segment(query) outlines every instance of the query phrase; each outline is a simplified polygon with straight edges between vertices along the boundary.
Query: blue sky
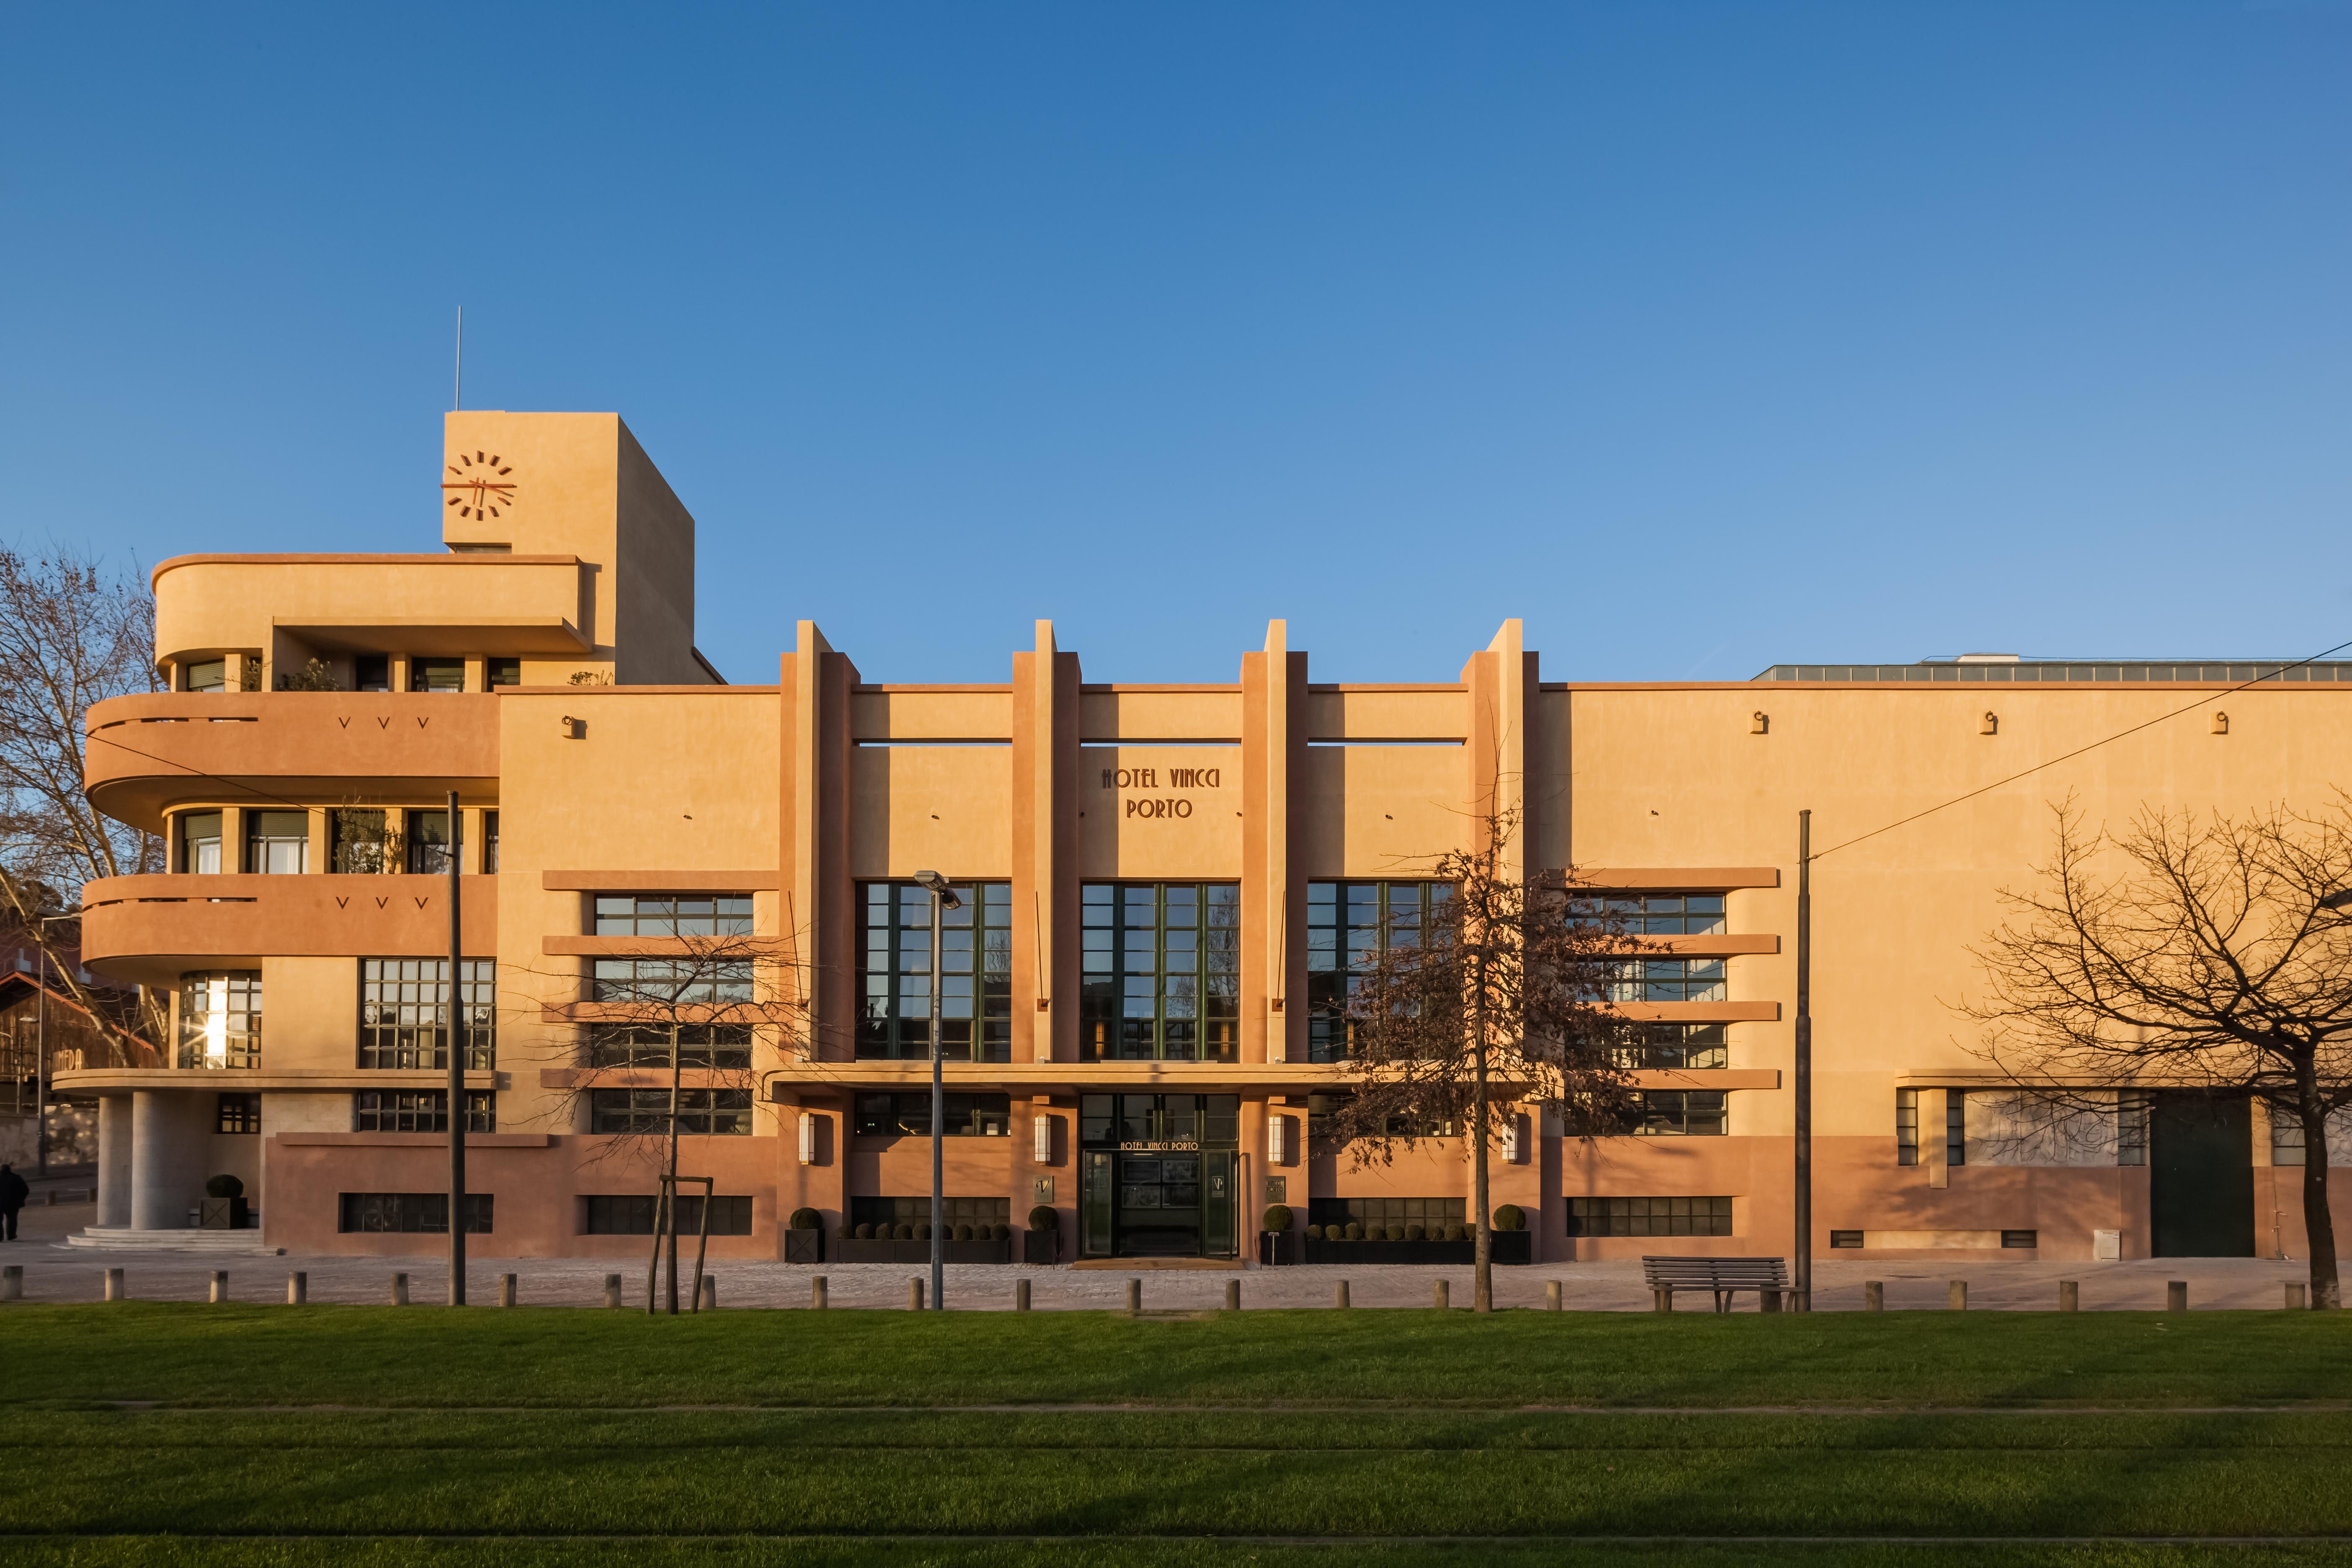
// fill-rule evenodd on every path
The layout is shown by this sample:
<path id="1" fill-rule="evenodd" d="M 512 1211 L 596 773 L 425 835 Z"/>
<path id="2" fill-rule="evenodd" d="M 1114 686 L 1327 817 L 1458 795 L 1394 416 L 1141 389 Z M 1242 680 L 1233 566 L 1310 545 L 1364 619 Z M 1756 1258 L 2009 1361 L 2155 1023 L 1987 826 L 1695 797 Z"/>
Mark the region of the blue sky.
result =
<path id="1" fill-rule="evenodd" d="M 466 307 L 467 405 L 621 411 L 699 519 L 701 645 L 734 680 L 770 681 L 796 617 L 814 616 L 873 680 L 999 680 L 1044 615 L 1097 680 L 1225 680 L 1279 615 L 1321 679 L 1445 679 L 1513 614 L 1554 679 L 1744 679 L 1778 660 L 1903 661 L 1931 654 L 2303 655 L 2352 637 L 2344 528 L 2352 497 L 2352 7 L 2342 4 L 1567 5 L 16 7 L 0 60 L 0 538 L 77 541 L 119 563 L 195 551 L 436 547 L 438 416 L 449 403 L 451 314 Z"/>

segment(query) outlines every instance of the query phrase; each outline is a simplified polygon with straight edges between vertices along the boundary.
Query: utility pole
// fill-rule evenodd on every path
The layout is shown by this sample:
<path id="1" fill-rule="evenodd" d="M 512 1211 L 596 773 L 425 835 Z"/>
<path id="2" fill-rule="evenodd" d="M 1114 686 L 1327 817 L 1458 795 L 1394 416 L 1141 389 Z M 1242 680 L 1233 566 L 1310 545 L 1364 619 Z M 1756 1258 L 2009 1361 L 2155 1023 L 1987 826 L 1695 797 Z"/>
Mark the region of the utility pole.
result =
<path id="1" fill-rule="evenodd" d="M 943 1152 L 942 942 L 943 910 L 960 909 L 961 900 L 950 883 L 935 870 L 918 871 L 914 880 L 930 895 L 930 957 L 929 1016 L 931 1065 L 931 1185 L 930 1309 L 943 1311 Z"/>
<path id="2" fill-rule="evenodd" d="M 457 792 L 447 792 L 447 895 L 448 908 L 447 1069 L 446 1084 L 449 1184 L 448 1219 L 448 1300 L 453 1308 L 466 1305 L 466 1247 L 465 1237 L 466 1160 L 465 1028 L 462 987 L 461 874 L 460 810 Z"/>
<path id="3" fill-rule="evenodd" d="M 1794 1093 L 1793 1267 L 1791 1275 L 1795 1310 L 1810 1311 L 1811 1208 L 1811 1023 L 1810 1008 L 1811 960 L 1810 809 L 1799 811 L 1799 851 L 1796 931 L 1796 990 L 1792 1086 Z"/>

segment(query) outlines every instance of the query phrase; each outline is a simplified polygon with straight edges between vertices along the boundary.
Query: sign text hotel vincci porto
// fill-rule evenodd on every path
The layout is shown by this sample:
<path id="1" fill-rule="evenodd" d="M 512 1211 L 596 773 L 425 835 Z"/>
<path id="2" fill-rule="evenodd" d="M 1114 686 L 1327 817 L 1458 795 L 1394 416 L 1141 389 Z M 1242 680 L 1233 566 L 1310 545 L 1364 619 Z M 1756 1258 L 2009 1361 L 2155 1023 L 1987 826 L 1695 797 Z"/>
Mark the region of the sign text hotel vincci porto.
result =
<path id="1" fill-rule="evenodd" d="M 1099 771 L 1102 789 L 1154 791 L 1163 787 L 1175 790 L 1220 789 L 1222 768 L 1162 768 L 1155 767 L 1106 768 Z M 1192 801 L 1180 796 L 1148 796 L 1126 798 L 1122 805 L 1124 818 L 1189 818 L 1192 814 Z M 1160 782 L 1163 773 L 1167 778 L 1164 787 Z"/>

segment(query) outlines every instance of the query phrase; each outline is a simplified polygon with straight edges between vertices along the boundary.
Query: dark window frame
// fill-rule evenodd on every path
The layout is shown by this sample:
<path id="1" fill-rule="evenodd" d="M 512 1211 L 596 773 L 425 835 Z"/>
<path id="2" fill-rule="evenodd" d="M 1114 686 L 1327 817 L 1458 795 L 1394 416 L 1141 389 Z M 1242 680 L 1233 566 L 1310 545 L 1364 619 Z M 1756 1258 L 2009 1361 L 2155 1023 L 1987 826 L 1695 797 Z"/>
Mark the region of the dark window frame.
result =
<path id="1" fill-rule="evenodd" d="M 340 1193 L 338 1212 L 340 1234 L 447 1234 L 448 1193 Z M 495 1194 L 467 1193 L 464 1230 L 468 1235 L 493 1235 Z"/>
<path id="2" fill-rule="evenodd" d="M 871 879 L 856 885 L 861 927 L 858 985 L 860 1014 L 855 1047 L 857 1059 L 929 1059 L 929 893 L 912 881 Z M 941 915 L 940 1049 L 943 1059 L 1003 1063 L 1011 1060 L 1011 883 L 971 879 L 951 883 L 961 906 Z"/>
<path id="3" fill-rule="evenodd" d="M 651 1134 L 666 1135 L 668 1130 L 670 1090 L 665 1087 L 593 1089 L 590 1093 L 591 1132 L 608 1135 Z M 680 1136 L 749 1136 L 753 1131 L 753 1102 L 751 1089 L 717 1087 L 681 1088 L 678 1093 L 678 1131 Z"/>
<path id="4" fill-rule="evenodd" d="M 1647 1090 L 1633 1091 L 1641 1119 L 1634 1131 L 1638 1136 L 1697 1136 L 1727 1135 L 1729 1090 Z"/>
<path id="5" fill-rule="evenodd" d="M 446 1134 L 448 1130 L 446 1089 L 361 1089 L 352 1092 L 352 1129 L 353 1132 Z M 494 1134 L 497 1131 L 495 1090 L 465 1090 L 467 1134 Z"/>
<path id="6" fill-rule="evenodd" d="M 223 1092 L 216 1095 L 215 1133 L 222 1135 L 257 1135 L 261 1130 L 261 1095 L 251 1092 Z"/>
<path id="7" fill-rule="evenodd" d="M 1727 1194 L 1704 1196 L 1569 1197 L 1566 1234 L 1573 1237 L 1728 1237 L 1733 1235 L 1732 1198 Z"/>
<path id="8" fill-rule="evenodd" d="M 852 1131 L 854 1136 L 891 1139 L 907 1136 L 929 1137 L 930 1094 L 926 1090 L 859 1093 L 853 1097 Z M 950 1091 L 943 1093 L 943 1137 L 1010 1137 L 1010 1095 L 981 1091 Z"/>
<path id="9" fill-rule="evenodd" d="M 1080 1056 L 1083 1061 L 1151 1060 L 1235 1062 L 1239 1061 L 1241 937 L 1240 883 L 1225 881 L 1099 881 L 1080 884 L 1081 967 Z M 1150 950 L 1148 966 L 1137 948 L 1146 932 Z M 1149 1016 L 1142 1016 L 1139 1005 L 1149 993 Z M 1190 907 L 1190 921 L 1178 918 L 1180 906 Z"/>
<path id="10" fill-rule="evenodd" d="M 1307 1047 L 1309 1063 L 1326 1064 L 1342 1062 L 1352 1053 L 1354 1025 L 1348 1016 L 1349 1002 L 1360 984 L 1362 965 L 1375 961 L 1405 935 L 1423 945 L 1431 940 L 1441 908 L 1452 893 L 1451 884 L 1435 880 L 1354 879 L 1309 881 L 1307 891 Z"/>
<path id="11" fill-rule="evenodd" d="M 448 1065 L 448 984 L 446 958 L 382 957 L 360 959 L 356 1063 L 362 1070 L 446 1070 Z M 464 959 L 459 1002 L 464 1014 L 467 1070 L 495 1070 L 497 1053 L 497 960 L 484 958 Z"/>
<path id="12" fill-rule="evenodd" d="M 580 1235 L 649 1236 L 654 1234 L 656 1201 L 655 1194 L 583 1194 Z M 711 1199 L 710 1237 L 751 1236 L 754 1219 L 754 1199 L 749 1194 L 714 1194 Z M 703 1194 L 680 1193 L 677 1197 L 676 1227 L 681 1237 L 696 1236 L 702 1227 Z"/>

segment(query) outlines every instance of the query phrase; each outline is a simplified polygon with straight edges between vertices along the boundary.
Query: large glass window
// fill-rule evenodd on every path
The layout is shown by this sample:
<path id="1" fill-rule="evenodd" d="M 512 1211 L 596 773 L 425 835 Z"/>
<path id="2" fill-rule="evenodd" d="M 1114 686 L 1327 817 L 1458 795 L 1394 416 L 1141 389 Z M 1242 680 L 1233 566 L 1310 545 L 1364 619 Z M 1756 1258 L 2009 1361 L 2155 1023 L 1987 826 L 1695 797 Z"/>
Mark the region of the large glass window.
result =
<path id="1" fill-rule="evenodd" d="M 591 1090 L 592 1131 L 598 1133 L 667 1133 L 671 1091 L 667 1087 Z M 752 1122 L 752 1099 L 750 1089 L 682 1088 L 678 1093 L 678 1131 L 681 1135 L 750 1135 Z"/>
<path id="2" fill-rule="evenodd" d="M 1084 1147 L 1156 1149 L 1160 1148 L 1223 1150 L 1238 1147 L 1239 1097 L 1235 1096 L 1129 1094 L 1081 1096 L 1080 1107 L 1080 1142 Z"/>
<path id="3" fill-rule="evenodd" d="M 593 1024 L 588 1028 L 589 1066 L 600 1068 L 666 1068 L 670 1064 L 671 1026 L 661 1022 Z M 749 1025 L 700 1023 L 677 1026 L 679 1065 L 686 1069 L 740 1069 L 751 1067 L 752 1037 Z"/>
<path id="4" fill-rule="evenodd" d="M 1640 1119 L 1634 1131 L 1643 1135 L 1723 1135 L 1727 1130 L 1727 1093 L 1721 1091 L 1647 1090 L 1637 1092 L 1636 1099 Z"/>
<path id="5" fill-rule="evenodd" d="M 262 1028 L 262 987 L 259 971 L 188 973 L 181 976 L 176 1064 L 183 1068 L 250 1068 L 257 1067 Z"/>
<path id="6" fill-rule="evenodd" d="M 1570 1197 L 1567 1233 L 1574 1237 L 1727 1237 L 1732 1235 L 1732 1199 L 1727 1196 L 1671 1197 Z"/>
<path id="7" fill-rule="evenodd" d="M 908 1092 L 859 1094 L 856 1100 L 853 1131 L 860 1136 L 929 1136 L 930 1128 L 930 1096 L 928 1090 Z M 950 1091 L 943 1094 L 943 1136 L 1009 1136 L 1009 1095 Z"/>
<path id="8" fill-rule="evenodd" d="M 410 689 L 414 691 L 446 692 L 460 692 L 464 689 L 465 661 L 461 658 L 415 658 L 411 661 Z"/>
<path id="9" fill-rule="evenodd" d="M 462 812 L 460 816 L 458 845 L 452 846 L 450 815 L 447 811 L 418 811 L 407 812 L 406 869 L 412 875 L 446 875 L 451 868 L 451 856 L 462 844 Z"/>
<path id="10" fill-rule="evenodd" d="M 340 1230 L 344 1233 L 391 1233 L 446 1234 L 448 1226 L 448 1194 L 445 1192 L 415 1194 L 340 1194 Z M 464 1230 L 467 1234 L 493 1234 L 494 1194 L 468 1193 L 465 1197 Z"/>
<path id="11" fill-rule="evenodd" d="M 246 870 L 255 874 L 299 874 L 307 870 L 308 814 L 302 811 L 248 811 L 246 816 L 247 834 Z"/>
<path id="12" fill-rule="evenodd" d="M 482 869 L 485 874 L 497 874 L 499 869 L 499 812 L 493 810 L 484 812 L 484 862 Z"/>
<path id="13" fill-rule="evenodd" d="M 358 1066 L 369 1069 L 446 1070 L 447 1064 L 448 964 L 446 959 L 372 958 L 362 960 Z M 462 1024 L 466 1037 L 466 1066 L 470 1070 L 489 1070 L 496 1066 L 496 961 L 481 959 L 464 961 Z"/>
<path id="14" fill-rule="evenodd" d="M 1896 1091 L 1895 1123 L 1898 1166 L 1916 1166 L 1919 1162 L 1917 1089 L 1899 1088 Z"/>
<path id="15" fill-rule="evenodd" d="M 641 893 L 599 896 L 595 899 L 593 934 L 604 936 L 672 937 L 747 935 L 753 931 L 753 900 L 749 896 L 719 896 L 694 894 Z"/>
<path id="16" fill-rule="evenodd" d="M 653 1235 L 657 1198 L 650 1194 L 586 1196 L 584 1235 Z M 719 1195 L 710 1198 L 709 1236 L 749 1236 L 751 1232 L 753 1201 L 750 1195 Z M 683 1238 L 701 1233 L 705 1198 L 699 1194 L 681 1194 L 676 1196 L 676 1227 Z"/>
<path id="17" fill-rule="evenodd" d="M 597 1002 L 635 1004 L 645 1005 L 730 1005 L 753 1001 L 753 961 L 749 958 L 689 956 L 672 958 L 602 958 L 593 961 L 592 999 Z"/>
<path id="18" fill-rule="evenodd" d="M 1683 1070 L 1724 1068 L 1729 1065 L 1726 1026 L 1720 1024 L 1691 1025 L 1650 1022 L 1630 1025 L 1615 1052 L 1618 1066 L 1633 1069 Z"/>
<path id="19" fill-rule="evenodd" d="M 217 874 L 222 871 L 221 850 L 224 815 L 217 811 L 184 813 L 179 817 L 180 845 L 180 871 L 184 874 Z"/>
<path id="20" fill-rule="evenodd" d="M 1570 919 L 1615 921 L 1629 935 L 1712 935 L 1725 931 L 1725 895 L 1574 889 L 1570 897 Z"/>
<path id="21" fill-rule="evenodd" d="M 1427 942 L 1431 924 L 1451 889 L 1429 882 L 1310 882 L 1307 891 L 1307 950 L 1309 1061 L 1319 1063 L 1341 1062 L 1351 1051 L 1353 1025 L 1347 1016 L 1349 1002 L 1360 981 L 1360 971 L 1391 946 Z"/>
<path id="22" fill-rule="evenodd" d="M 929 1054 L 930 955 L 930 893 L 908 882 L 870 882 L 860 885 L 865 935 L 860 958 L 861 1012 L 856 1054 L 862 1059 L 928 1059 Z M 947 1059 L 1006 1062 L 1011 1057 L 1011 890 L 1008 883 L 953 883 L 961 906 L 941 914 L 941 1053 Z"/>
<path id="23" fill-rule="evenodd" d="M 353 1094 L 353 1131 L 362 1132 L 446 1133 L 448 1130 L 446 1090 L 362 1090 Z M 467 1133 L 496 1133 L 495 1093 L 491 1091 L 467 1090 L 465 1096 Z"/>
<path id="24" fill-rule="evenodd" d="M 379 874 L 393 868 L 386 852 L 386 813 L 379 809 L 339 809 L 330 813 L 331 868 L 335 874 Z"/>
<path id="25" fill-rule="evenodd" d="M 191 692 L 218 692 L 229 689 L 228 667 L 224 658 L 191 662 L 186 668 L 186 689 Z"/>
<path id="26" fill-rule="evenodd" d="M 1082 889 L 1081 1052 L 1086 1059 L 1158 1059 L 1231 1062 L 1237 1059 L 1239 1020 L 1239 888 L 1233 884 L 1087 884 Z"/>
<path id="27" fill-rule="evenodd" d="M 1608 998 L 1615 1002 L 1713 1002 L 1726 999 L 1726 968 L 1724 959 L 1680 957 L 1626 960 L 1614 963 Z"/>

